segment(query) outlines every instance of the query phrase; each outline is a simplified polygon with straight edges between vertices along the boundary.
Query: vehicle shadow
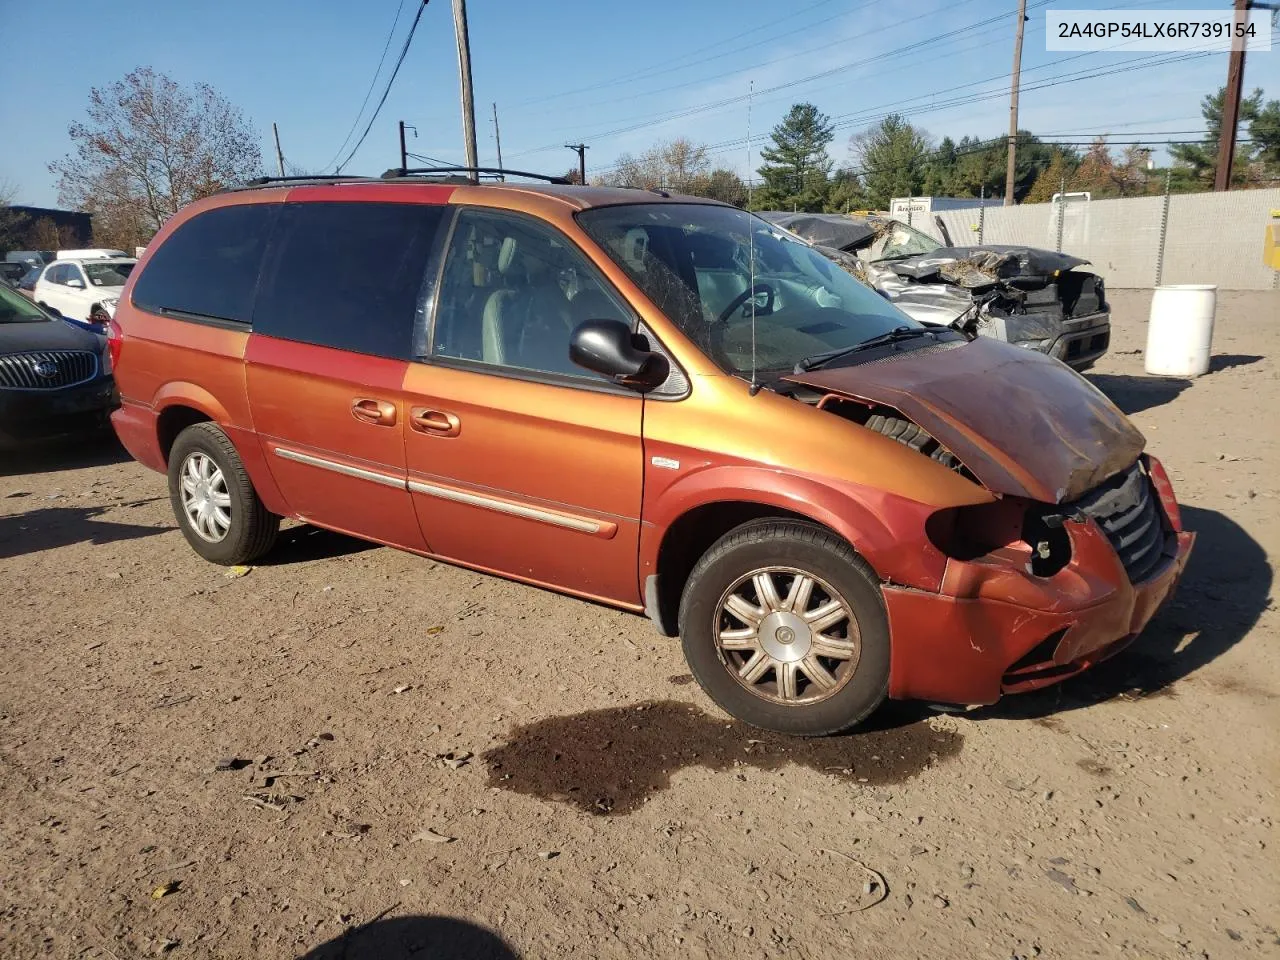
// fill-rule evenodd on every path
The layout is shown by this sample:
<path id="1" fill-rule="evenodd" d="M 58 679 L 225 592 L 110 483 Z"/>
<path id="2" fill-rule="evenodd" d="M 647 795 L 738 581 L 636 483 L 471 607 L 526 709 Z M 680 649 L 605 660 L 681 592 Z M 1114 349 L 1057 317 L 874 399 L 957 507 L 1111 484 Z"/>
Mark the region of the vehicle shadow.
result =
<path id="1" fill-rule="evenodd" d="M 1130 416 L 1148 409 L 1169 403 L 1192 385 L 1191 379 L 1132 375 L 1102 374 L 1087 374 L 1086 378 L 1102 391 L 1123 413 Z"/>
<path id="2" fill-rule="evenodd" d="M 271 551 L 255 563 L 260 566 L 281 566 L 340 557 L 378 548 L 379 544 L 338 533 L 304 523 L 283 529 Z"/>
<path id="3" fill-rule="evenodd" d="M 27 444 L 14 449 L 0 450 L 0 477 L 41 474 L 110 465 L 128 461 L 130 457 L 111 431 L 103 431 L 82 437 Z"/>
<path id="4" fill-rule="evenodd" d="M 498 935 L 480 926 L 458 918 L 428 915 L 379 920 L 354 928 L 306 953 L 298 960 L 399 960 L 411 957 L 415 960 L 519 960 L 519 954 Z"/>
<path id="5" fill-rule="evenodd" d="M 1182 516 L 1185 527 L 1197 533 L 1197 542 L 1177 592 L 1127 650 L 1077 677 L 1041 691 L 1007 697 L 996 704 L 970 715 L 974 718 L 1032 719 L 1084 707 L 1122 695 L 1134 699 L 1166 692 L 1179 681 L 1216 659 L 1247 635 L 1267 607 L 1274 574 L 1264 549 L 1236 523 L 1219 512 L 1183 505 Z"/>
<path id="6" fill-rule="evenodd" d="M 144 526 L 96 519 L 111 508 L 100 506 L 90 507 L 51 507 L 0 517 L 0 559 L 6 559 L 84 542 L 96 545 L 160 534 L 172 529 L 168 526 Z M 111 506 L 134 506 L 161 498 L 126 504 L 114 504 Z"/>

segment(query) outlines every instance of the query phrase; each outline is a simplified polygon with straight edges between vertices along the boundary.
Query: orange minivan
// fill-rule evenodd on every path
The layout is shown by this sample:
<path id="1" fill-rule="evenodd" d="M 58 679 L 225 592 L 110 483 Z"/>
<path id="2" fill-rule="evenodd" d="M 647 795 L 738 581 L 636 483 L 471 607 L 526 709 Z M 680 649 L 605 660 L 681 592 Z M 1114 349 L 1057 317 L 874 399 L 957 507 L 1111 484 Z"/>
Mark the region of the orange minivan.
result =
<path id="1" fill-rule="evenodd" d="M 647 615 L 667 634 L 680 636 L 689 666 L 706 692 L 730 714 L 764 728 L 806 736 L 851 729 L 888 697 L 970 705 L 1062 680 L 1113 654 L 1138 634 L 1173 588 L 1192 548 L 1166 474 L 1136 429 L 1095 387 L 1059 361 L 948 327 L 920 325 L 794 236 L 733 206 L 646 190 L 478 181 L 475 170 L 256 182 L 189 205 L 164 225 L 128 281 L 109 331 L 109 348 L 122 401 L 112 423 L 133 457 L 166 475 L 176 519 L 192 548 L 213 563 L 244 564 L 270 550 L 282 516 Z"/>

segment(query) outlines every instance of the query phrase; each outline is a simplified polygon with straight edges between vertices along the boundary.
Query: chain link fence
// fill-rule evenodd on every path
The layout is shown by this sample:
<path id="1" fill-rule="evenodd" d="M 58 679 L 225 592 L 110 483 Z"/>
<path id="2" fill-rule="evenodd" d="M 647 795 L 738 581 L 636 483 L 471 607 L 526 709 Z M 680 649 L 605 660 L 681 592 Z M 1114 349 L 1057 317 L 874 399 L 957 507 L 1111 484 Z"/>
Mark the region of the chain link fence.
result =
<path id="1" fill-rule="evenodd" d="M 1274 210 L 1280 213 L 1280 188 L 1094 200 L 1076 199 L 1058 203 L 1025 204 L 1011 207 L 997 205 L 937 213 L 955 245 L 986 243 L 1013 244 L 1060 250 L 1089 260 L 1111 288 L 1151 288 L 1159 284 L 1212 283 L 1229 290 L 1280 290 L 1280 272 L 1267 267 L 1262 261 L 1265 230 Z M 941 232 L 931 218 L 916 216 L 912 225 L 942 240 Z"/>

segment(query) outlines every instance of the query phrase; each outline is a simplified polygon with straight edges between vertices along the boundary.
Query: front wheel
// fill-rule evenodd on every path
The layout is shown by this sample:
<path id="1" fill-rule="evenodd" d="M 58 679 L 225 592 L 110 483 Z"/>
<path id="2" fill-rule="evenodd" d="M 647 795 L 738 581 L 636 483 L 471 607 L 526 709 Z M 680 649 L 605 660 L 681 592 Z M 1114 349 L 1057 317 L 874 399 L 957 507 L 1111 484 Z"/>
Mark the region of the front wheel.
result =
<path id="1" fill-rule="evenodd" d="M 849 730 L 871 714 L 887 695 L 889 668 L 889 630 L 878 580 L 867 564 L 841 538 L 814 524 L 768 519 L 744 525 L 723 536 L 697 563 L 686 585 L 680 608 L 679 624 L 686 660 L 705 692 L 732 716 L 755 726 L 791 735 L 818 736 Z"/>
<path id="2" fill-rule="evenodd" d="M 168 468 L 168 484 L 172 507 L 184 536 L 195 551 L 206 560 L 223 565 L 246 564 L 267 552 L 276 540 L 280 518 L 267 510 L 259 498 L 230 439 L 215 423 L 201 422 L 188 427 L 179 434 L 171 449 Z"/>

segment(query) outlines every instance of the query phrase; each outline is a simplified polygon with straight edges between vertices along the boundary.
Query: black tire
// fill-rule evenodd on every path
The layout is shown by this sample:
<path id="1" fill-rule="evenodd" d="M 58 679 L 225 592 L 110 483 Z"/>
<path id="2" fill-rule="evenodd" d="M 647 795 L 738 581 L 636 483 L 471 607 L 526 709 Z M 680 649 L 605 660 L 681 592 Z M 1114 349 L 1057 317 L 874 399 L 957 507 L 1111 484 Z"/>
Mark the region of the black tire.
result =
<path id="1" fill-rule="evenodd" d="M 679 626 L 686 661 L 704 691 L 731 716 L 754 726 L 788 735 L 823 736 L 850 730 L 875 711 L 887 696 L 890 658 L 889 628 L 879 582 L 872 568 L 844 541 L 818 525 L 788 520 L 759 520 L 740 526 L 719 539 L 696 564 L 685 586 L 679 612 Z M 861 649 L 854 668 L 834 692 L 812 703 L 783 703 L 753 691 L 736 678 L 737 667 L 718 641 L 722 598 L 742 577 L 768 566 L 792 568 L 829 585 L 843 599 L 856 623 Z"/>
<path id="2" fill-rule="evenodd" d="M 281 519 L 266 509 L 259 498 L 230 439 L 217 425 L 211 422 L 201 422 L 188 427 L 179 434 L 170 451 L 168 466 L 168 485 L 171 504 L 180 529 L 190 545 L 204 559 L 224 566 L 249 563 L 269 551 L 275 543 Z M 188 459 L 196 454 L 202 454 L 212 460 L 221 472 L 230 503 L 230 524 L 221 540 L 212 541 L 199 533 L 184 507 L 181 489 L 182 475 Z"/>

